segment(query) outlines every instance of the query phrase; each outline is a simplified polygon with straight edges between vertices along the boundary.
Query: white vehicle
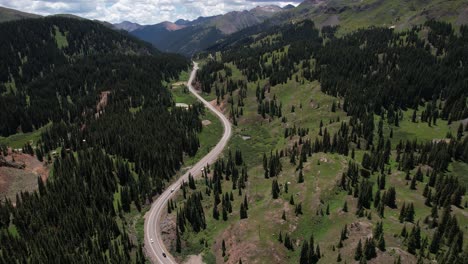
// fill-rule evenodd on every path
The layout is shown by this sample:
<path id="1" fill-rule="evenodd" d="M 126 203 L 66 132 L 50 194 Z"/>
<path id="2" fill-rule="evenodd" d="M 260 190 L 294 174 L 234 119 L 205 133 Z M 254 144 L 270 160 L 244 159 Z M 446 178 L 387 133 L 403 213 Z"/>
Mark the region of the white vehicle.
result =
<path id="1" fill-rule="evenodd" d="M 174 188 L 172 188 L 171 191 L 171 193 L 174 192 Z"/>
<path id="2" fill-rule="evenodd" d="M 153 243 L 154 242 L 152 238 L 150 238 L 150 242 Z"/>

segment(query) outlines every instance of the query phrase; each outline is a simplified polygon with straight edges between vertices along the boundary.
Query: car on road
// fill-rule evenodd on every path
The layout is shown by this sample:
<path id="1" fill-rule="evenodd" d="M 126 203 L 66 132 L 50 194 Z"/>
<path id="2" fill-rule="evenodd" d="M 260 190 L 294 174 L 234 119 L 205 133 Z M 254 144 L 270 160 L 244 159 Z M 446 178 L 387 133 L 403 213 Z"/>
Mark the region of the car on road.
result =
<path id="1" fill-rule="evenodd" d="M 167 257 L 165 253 L 164 252 L 162 253 L 163 257 L 167 258 L 165 257 Z"/>
<path id="2" fill-rule="evenodd" d="M 171 191 L 171 193 L 174 192 L 174 188 L 172 188 Z"/>
<path id="3" fill-rule="evenodd" d="M 152 238 L 150 238 L 150 242 L 153 243 L 154 242 Z"/>

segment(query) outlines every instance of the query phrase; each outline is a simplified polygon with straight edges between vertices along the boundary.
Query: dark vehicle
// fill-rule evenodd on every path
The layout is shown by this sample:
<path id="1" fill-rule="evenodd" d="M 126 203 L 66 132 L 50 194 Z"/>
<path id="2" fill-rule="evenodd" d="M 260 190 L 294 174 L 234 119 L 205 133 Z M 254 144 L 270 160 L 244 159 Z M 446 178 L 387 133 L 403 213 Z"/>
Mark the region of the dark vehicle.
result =
<path id="1" fill-rule="evenodd" d="M 166 257 L 166 254 L 164 252 L 162 253 L 163 257 L 167 258 Z"/>

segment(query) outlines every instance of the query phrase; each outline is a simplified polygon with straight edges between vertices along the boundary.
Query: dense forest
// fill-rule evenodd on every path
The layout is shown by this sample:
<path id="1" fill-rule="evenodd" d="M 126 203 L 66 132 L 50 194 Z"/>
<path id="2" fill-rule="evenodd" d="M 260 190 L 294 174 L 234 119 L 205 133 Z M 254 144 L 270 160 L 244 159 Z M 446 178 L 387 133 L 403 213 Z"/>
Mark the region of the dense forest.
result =
<path id="1" fill-rule="evenodd" d="M 0 117 L 2 121 L 0 125 L 0 135 L 6 136 L 20 132 L 30 132 L 46 124 L 51 120 L 61 119 L 63 113 L 71 112 L 70 118 L 75 118 L 84 107 L 91 107 L 90 103 L 95 100 L 96 89 L 105 89 L 99 82 L 99 78 L 91 79 L 78 84 L 65 80 L 61 83 L 58 79 L 64 77 L 77 79 L 86 73 L 91 74 L 98 65 L 90 65 L 90 61 L 82 58 L 87 56 L 108 57 L 120 55 L 147 55 L 160 53 L 149 45 L 130 36 L 124 35 L 107 28 L 101 24 L 89 21 L 58 17 L 47 17 L 49 18 L 30 19 L 0 24 L 0 31 L 4 37 L 0 41 L 0 94 Z M 83 98 L 84 102 L 66 102 L 68 98 L 74 99 L 78 96 Z M 97 71 L 95 75 L 104 74 L 109 75 L 112 69 L 105 72 Z M 170 72 L 163 78 L 169 78 L 175 72 Z M 177 63 L 178 57 L 170 57 Z M 54 78 L 55 84 L 48 84 Z M 168 56 L 167 61 L 172 63 Z"/>
<path id="2" fill-rule="evenodd" d="M 2 61 L 4 90 L 1 98 L 1 134 L 8 135 L 21 131 L 31 131 L 50 123 L 34 146 L 26 145 L 24 152 L 51 163 L 53 174 L 45 183 L 38 179 L 38 191 L 18 193 L 15 201 L 7 200 L 0 205 L 0 263 L 28 262 L 43 263 L 145 263 L 141 244 L 128 236 L 125 214 L 133 210 L 139 211 L 164 189 L 166 183 L 183 164 L 185 155 L 194 156 L 199 147 L 198 134 L 203 128 L 199 116 L 205 109 L 197 103 L 188 109 L 175 107 L 171 94 L 164 84 L 175 78 L 190 65 L 186 59 L 177 55 L 163 54 L 140 42 L 93 22 L 64 18 L 48 18 L 0 24 L 1 32 L 7 32 L 0 42 L 10 48 L 3 48 Z M 56 34 L 61 34 L 64 39 L 58 40 Z M 14 47 L 15 52 L 5 51 Z"/>

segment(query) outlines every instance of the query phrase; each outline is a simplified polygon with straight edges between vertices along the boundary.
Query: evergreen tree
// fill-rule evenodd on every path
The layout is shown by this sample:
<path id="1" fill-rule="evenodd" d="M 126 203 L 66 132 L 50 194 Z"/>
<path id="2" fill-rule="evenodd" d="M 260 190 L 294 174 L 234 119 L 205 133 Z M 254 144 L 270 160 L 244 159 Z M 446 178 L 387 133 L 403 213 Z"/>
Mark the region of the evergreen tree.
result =
<path id="1" fill-rule="evenodd" d="M 181 251 L 181 249 L 182 245 L 180 236 L 179 229 L 180 228 L 176 227 L 176 252 L 180 253 Z"/>
<path id="2" fill-rule="evenodd" d="M 303 183 L 304 182 L 304 178 L 302 170 L 302 168 L 299 172 L 298 184 L 299 183 Z"/>
<path id="3" fill-rule="evenodd" d="M 277 199 L 279 196 L 280 189 L 278 184 L 277 180 L 273 180 L 272 183 L 272 197 L 273 199 Z"/>
<path id="4" fill-rule="evenodd" d="M 226 256 L 226 245 L 224 239 L 222 241 L 222 255 L 223 257 Z"/>
<path id="5" fill-rule="evenodd" d="M 348 209 L 347 202 L 346 200 L 343 206 L 343 210 L 342 208 L 343 212 L 348 212 Z"/>
<path id="6" fill-rule="evenodd" d="M 358 244 L 355 251 L 354 258 L 357 262 L 358 261 L 362 258 L 363 254 L 363 252 L 361 240 L 359 240 Z"/>

